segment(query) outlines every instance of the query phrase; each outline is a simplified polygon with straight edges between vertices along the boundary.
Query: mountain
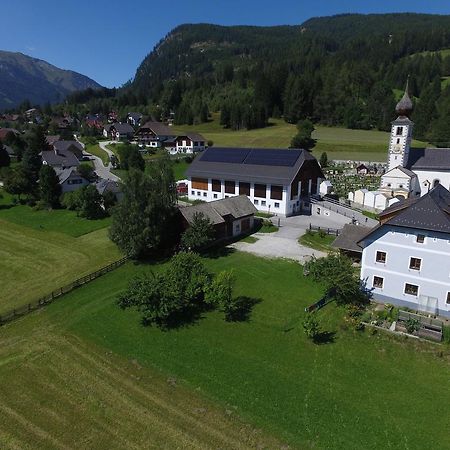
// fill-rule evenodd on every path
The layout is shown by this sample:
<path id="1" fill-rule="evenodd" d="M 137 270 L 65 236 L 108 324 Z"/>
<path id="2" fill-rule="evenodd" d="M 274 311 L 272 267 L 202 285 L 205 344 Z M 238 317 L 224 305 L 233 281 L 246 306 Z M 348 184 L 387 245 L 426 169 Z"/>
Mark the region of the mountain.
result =
<path id="1" fill-rule="evenodd" d="M 402 95 L 408 76 L 410 92 L 417 104 L 413 119 L 417 122 L 416 138 L 448 142 L 450 138 L 442 136 L 450 99 L 450 39 L 450 16 L 406 13 L 390 14 L 348 14 L 310 19 L 297 26 L 260 27 L 256 26 L 223 26 L 208 24 L 186 24 L 178 26 L 156 45 L 141 63 L 132 82 L 116 92 L 105 92 L 101 97 L 89 95 L 71 97 L 72 101 L 86 104 L 94 109 L 116 108 L 121 111 L 139 108 L 154 117 L 174 117 L 178 125 L 207 121 L 208 111 L 221 111 L 221 125 L 233 129 L 262 127 L 268 125 L 268 117 L 282 117 L 291 124 L 306 119 L 326 125 L 368 129 L 389 129 L 398 96 Z"/>
<path id="2" fill-rule="evenodd" d="M 23 54 L 4 51 L 0 51 L 0 109 L 13 108 L 23 101 L 28 100 L 33 104 L 39 104 L 61 102 L 68 94 L 72 92 L 89 88 L 100 88 L 101 86 L 90 78 L 73 71 L 60 69 L 42 60 L 31 57 Z"/>

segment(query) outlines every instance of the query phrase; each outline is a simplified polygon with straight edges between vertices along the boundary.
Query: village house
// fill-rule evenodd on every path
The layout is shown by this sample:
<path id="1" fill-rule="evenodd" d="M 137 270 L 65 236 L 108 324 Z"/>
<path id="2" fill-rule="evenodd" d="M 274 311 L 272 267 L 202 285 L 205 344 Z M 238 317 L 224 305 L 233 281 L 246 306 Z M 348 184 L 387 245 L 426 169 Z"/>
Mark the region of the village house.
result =
<path id="1" fill-rule="evenodd" d="M 3 141 L 11 136 L 15 135 L 16 136 L 20 135 L 20 132 L 17 130 L 13 128 L 0 128 L 0 141 Z"/>
<path id="2" fill-rule="evenodd" d="M 201 134 L 195 133 L 187 133 L 189 134 L 177 136 L 174 141 L 175 145 L 168 153 L 175 154 L 184 153 L 188 154 L 192 154 L 196 152 L 202 151 L 206 148 L 206 144 L 205 139 Z"/>
<path id="3" fill-rule="evenodd" d="M 51 166 L 55 169 L 62 170 L 70 168 L 79 166 L 80 162 L 76 155 L 70 150 L 62 145 L 59 149 L 55 147 L 51 150 L 46 150 L 41 152 L 42 163 L 47 164 Z M 64 142 L 63 140 L 58 142 Z"/>
<path id="4" fill-rule="evenodd" d="M 77 172 L 76 167 L 68 167 L 70 168 L 65 168 L 61 170 L 58 169 L 56 170 L 61 188 L 62 193 L 71 192 L 81 188 L 90 184 L 89 180 L 83 177 Z"/>
<path id="5" fill-rule="evenodd" d="M 127 141 L 132 139 L 134 134 L 134 129 L 130 124 L 126 123 L 125 124 L 119 123 L 113 123 L 104 127 L 103 132 L 104 137 L 112 140 L 119 141 Z"/>
<path id="6" fill-rule="evenodd" d="M 77 159 L 81 161 L 83 157 L 83 147 L 78 141 L 72 140 L 57 140 L 53 142 L 53 148 L 57 153 L 61 154 L 65 154 L 69 152 L 73 153 L 77 158 Z"/>
<path id="7" fill-rule="evenodd" d="M 196 214 L 201 214 L 210 221 L 215 231 L 215 239 L 222 239 L 234 237 L 251 231 L 254 227 L 254 214 L 258 211 L 246 195 L 244 195 L 228 198 L 186 207 L 181 207 L 180 212 L 183 218 L 183 225 L 186 230 L 192 223 Z"/>
<path id="8" fill-rule="evenodd" d="M 358 242 L 363 249 L 361 265 L 361 279 L 372 292 L 375 300 L 430 313 L 450 317 L 450 192 L 439 184 L 422 197 L 411 197 L 395 204 L 380 214 L 380 223 Z"/>
<path id="9" fill-rule="evenodd" d="M 127 123 L 128 123 L 134 127 L 139 126 L 141 125 L 141 121 L 143 117 L 143 116 L 141 113 L 137 112 L 129 112 L 127 115 Z"/>
<path id="10" fill-rule="evenodd" d="M 166 141 L 170 142 L 174 140 L 175 137 L 172 132 L 168 126 L 161 122 L 155 122 L 149 121 L 139 128 L 135 135 L 135 139 L 140 145 L 150 147 L 156 148 L 161 147 L 165 145 Z"/>
<path id="11" fill-rule="evenodd" d="M 103 195 L 108 192 L 112 192 L 115 196 L 118 201 L 120 201 L 123 197 L 122 186 L 120 182 L 109 179 L 100 179 L 96 184 L 96 188 L 98 192 L 102 195 Z"/>
<path id="12" fill-rule="evenodd" d="M 188 186 L 188 196 L 190 200 L 200 199 L 209 202 L 238 195 L 246 195 L 259 211 L 287 216 L 295 214 L 305 213 L 309 214 L 311 210 L 310 197 L 319 193 L 319 186 L 324 177 L 320 166 L 315 158 L 307 151 L 300 149 L 261 149 L 239 148 L 223 148 L 209 147 L 194 160 L 187 170 Z"/>

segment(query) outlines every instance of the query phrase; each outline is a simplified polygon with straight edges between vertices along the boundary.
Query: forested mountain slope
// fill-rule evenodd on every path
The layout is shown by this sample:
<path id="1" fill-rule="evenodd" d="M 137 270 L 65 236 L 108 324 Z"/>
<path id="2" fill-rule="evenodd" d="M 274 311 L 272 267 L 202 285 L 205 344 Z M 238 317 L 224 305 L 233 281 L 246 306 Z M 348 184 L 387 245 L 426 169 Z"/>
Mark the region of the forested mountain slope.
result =
<path id="1" fill-rule="evenodd" d="M 170 32 L 141 63 L 132 82 L 118 92 L 112 101 L 119 107 L 127 105 L 147 105 L 158 115 L 167 116 L 174 111 L 177 123 L 205 122 L 209 110 L 222 111 L 222 125 L 235 129 L 265 126 L 268 116 L 283 116 L 286 121 L 294 123 L 305 117 L 327 125 L 342 125 L 352 128 L 370 128 L 387 129 L 394 114 L 395 97 L 404 88 L 406 80 L 410 74 L 410 92 L 417 100 L 415 115 L 417 137 L 444 141 L 442 133 L 444 118 L 450 110 L 450 91 L 445 88 L 450 72 L 450 54 L 438 51 L 450 48 L 450 16 L 407 14 L 362 15 L 352 14 L 311 19 L 298 26 L 257 27 L 251 26 L 236 26 L 228 27 L 208 24 L 182 25 Z M 96 106 L 105 104 L 96 99 Z"/>

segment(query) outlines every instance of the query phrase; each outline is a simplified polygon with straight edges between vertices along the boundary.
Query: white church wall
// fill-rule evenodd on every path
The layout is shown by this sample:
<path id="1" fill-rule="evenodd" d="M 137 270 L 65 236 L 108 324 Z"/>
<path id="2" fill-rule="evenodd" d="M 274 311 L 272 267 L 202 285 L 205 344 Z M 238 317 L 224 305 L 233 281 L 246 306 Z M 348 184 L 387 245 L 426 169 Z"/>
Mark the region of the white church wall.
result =
<path id="1" fill-rule="evenodd" d="M 415 172 L 418 177 L 418 182 L 420 186 L 420 195 L 422 196 L 428 193 L 429 190 L 432 189 L 435 181 L 438 180 L 443 187 L 450 190 L 450 172 L 440 171 L 431 171 L 415 170 Z"/>

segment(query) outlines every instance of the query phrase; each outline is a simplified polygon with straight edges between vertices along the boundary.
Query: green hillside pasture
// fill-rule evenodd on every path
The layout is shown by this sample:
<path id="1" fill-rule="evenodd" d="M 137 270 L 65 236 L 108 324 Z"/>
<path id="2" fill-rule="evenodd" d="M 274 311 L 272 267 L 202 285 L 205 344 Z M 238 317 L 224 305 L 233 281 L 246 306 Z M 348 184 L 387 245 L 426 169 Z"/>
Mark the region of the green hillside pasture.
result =
<path id="1" fill-rule="evenodd" d="M 111 218 L 106 218 L 98 220 L 87 220 L 78 216 L 76 212 L 63 209 L 49 211 L 45 210 L 34 211 L 31 207 L 23 205 L 15 206 L 7 205 L 2 209 L 0 205 L 0 219 L 20 225 L 28 227 L 41 231 L 49 231 L 63 233 L 73 237 L 77 237 L 109 226 L 111 222 Z"/>
<path id="2" fill-rule="evenodd" d="M 34 315 L 0 328 L 0 397 L 0 440 L 2 449 L 141 449 L 145 448 L 166 449 L 172 448 L 201 449 L 226 448 L 242 449 L 255 448 L 282 448 L 280 443 L 240 421 L 233 410 L 220 409 L 198 393 L 186 388 L 181 380 L 171 379 L 157 371 L 142 367 L 137 361 L 124 359 L 62 330 L 53 323 L 47 321 L 45 311 Z"/>
<path id="3" fill-rule="evenodd" d="M 323 151 L 327 152 L 329 159 L 368 161 L 385 161 L 387 157 L 387 149 L 389 141 L 389 133 L 385 132 L 369 130 L 353 130 L 342 128 L 317 126 L 313 137 L 318 140 L 313 152 L 318 158 Z M 180 126 L 174 127 L 174 133 L 196 131 L 204 135 L 207 140 L 212 140 L 215 146 L 232 147 L 242 147 L 285 148 L 289 146 L 292 138 L 296 132 L 296 125 L 288 124 L 280 119 L 270 119 L 271 126 L 262 129 L 233 131 L 220 127 L 217 115 L 213 115 L 213 120 L 208 123 L 190 126 Z M 422 146 L 424 143 L 414 142 L 414 145 Z"/>
<path id="4" fill-rule="evenodd" d="M 301 266 L 290 261 L 263 259 L 239 252 L 205 261 L 210 270 L 236 269 L 237 282 L 235 294 L 252 298 L 256 303 L 247 322 L 226 323 L 221 312 L 206 313 L 196 323 L 170 331 L 162 331 L 153 327 L 142 327 L 137 312 L 120 310 L 115 304 L 116 297 L 133 274 L 150 269 L 159 270 L 161 266 L 152 267 L 127 265 L 71 293 L 62 300 L 51 305 L 41 315 L 60 327 L 66 327 L 66 334 L 76 334 L 82 340 L 105 348 L 104 355 L 111 351 L 143 366 L 161 371 L 167 377 L 185 381 L 187 385 L 214 400 L 223 408 L 235 412 L 244 419 L 298 448 L 339 449 L 384 448 L 444 448 L 448 437 L 450 391 L 445 389 L 450 367 L 447 348 L 406 339 L 397 339 L 383 333 L 359 332 L 348 329 L 342 318 L 342 310 L 331 303 L 318 313 L 322 329 L 329 334 L 323 334 L 322 345 L 309 342 L 302 331 L 301 320 L 304 307 L 321 298 L 322 288 L 303 276 Z M 20 416 L 37 402 L 31 397 L 32 387 L 18 377 L 13 392 L 25 391 L 25 401 L 13 400 L 16 394 L 9 393 L 7 406 Z M 87 384 L 90 393 L 103 378 L 92 376 L 92 382 Z M 65 390 L 57 390 L 54 394 L 60 396 L 65 406 Z M 16 429 L 8 427 L 7 432 L 14 435 Z M 97 400 L 97 393 L 92 391 L 92 401 Z M 96 404 L 103 405 L 104 400 L 100 397 Z M 48 426 L 60 428 L 56 422 Z M 143 417 L 133 413 L 133 419 Z"/>
<path id="5" fill-rule="evenodd" d="M 76 237 L 46 229 L 38 230 L 33 227 L 19 225 L 0 218 L 0 270 L 1 278 L 0 301 L 0 314 L 32 301 L 72 281 L 120 258 L 120 254 L 116 247 L 108 238 L 108 230 L 104 228 Z"/>

